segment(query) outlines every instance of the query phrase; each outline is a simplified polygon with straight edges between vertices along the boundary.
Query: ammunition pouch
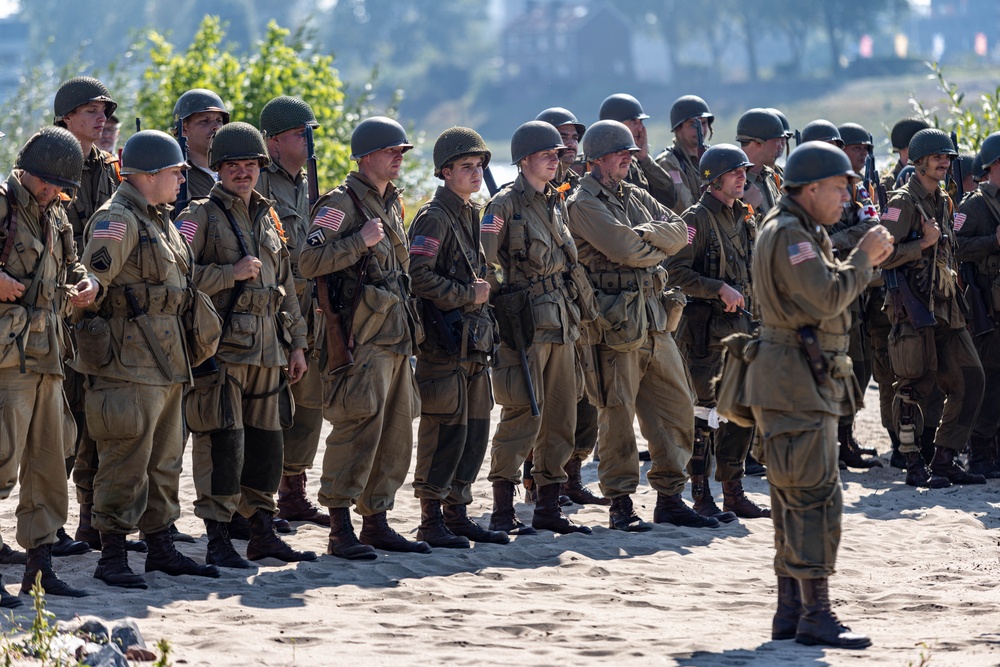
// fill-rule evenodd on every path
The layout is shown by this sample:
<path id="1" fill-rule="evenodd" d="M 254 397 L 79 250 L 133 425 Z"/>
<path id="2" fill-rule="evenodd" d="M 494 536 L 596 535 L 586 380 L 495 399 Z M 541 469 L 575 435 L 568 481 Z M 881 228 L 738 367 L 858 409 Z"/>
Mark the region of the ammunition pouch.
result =
<path id="1" fill-rule="evenodd" d="M 500 339 L 505 345 L 514 350 L 528 349 L 533 341 L 535 326 L 531 301 L 531 292 L 528 288 L 499 294 L 493 297 L 493 301 Z"/>
<path id="2" fill-rule="evenodd" d="M 600 313 L 596 321 L 602 332 L 602 342 L 616 352 L 630 352 L 640 348 L 646 341 L 648 333 L 648 320 L 644 291 L 637 289 L 623 289 L 614 294 L 598 290 L 596 296 Z"/>
<path id="3" fill-rule="evenodd" d="M 98 315 L 85 316 L 75 326 L 75 332 L 77 344 L 77 365 L 85 371 L 95 371 L 111 362 L 113 355 L 110 324 L 106 319 Z"/>
<path id="4" fill-rule="evenodd" d="M 215 354 L 222 334 L 222 319 L 208 296 L 193 286 L 190 289 L 190 306 L 183 316 L 183 322 L 188 350 L 190 366 L 198 366 Z M 80 335 L 78 326 L 78 336 Z"/>
<path id="5" fill-rule="evenodd" d="M 667 317 L 666 327 L 665 332 L 672 333 L 676 331 L 684 313 L 687 299 L 679 287 L 672 287 L 660 293 L 660 299 Z"/>
<path id="6" fill-rule="evenodd" d="M 188 429 L 194 434 L 207 434 L 232 429 L 235 424 L 235 410 L 233 404 L 233 395 L 230 377 L 226 371 L 224 363 L 219 362 L 217 372 L 195 377 L 194 383 L 184 397 L 184 416 Z"/>
<path id="7" fill-rule="evenodd" d="M 567 281 L 570 293 L 574 295 L 576 303 L 580 310 L 581 323 L 587 323 L 596 319 L 599 314 L 595 291 L 586 271 L 581 265 L 575 264 L 569 272 Z"/>
<path id="8" fill-rule="evenodd" d="M 246 314 L 258 317 L 263 317 L 275 314 L 284 299 L 285 291 L 282 285 L 272 288 L 258 288 L 244 287 L 232 308 L 233 314 Z M 230 290 L 224 290 L 214 295 L 214 303 L 217 310 L 224 311 L 229 305 L 231 295 Z"/>
<path id="9" fill-rule="evenodd" d="M 724 359 L 722 373 L 717 385 L 716 396 L 716 410 L 719 416 L 741 427 L 748 428 L 754 425 L 752 412 L 743 395 L 748 369 L 757 353 L 759 342 L 749 334 L 738 333 L 727 337 L 721 341 L 724 348 Z"/>
<path id="10" fill-rule="evenodd" d="M 901 379 L 916 379 L 937 368 L 936 348 L 933 327 L 916 328 L 904 317 L 892 325 L 888 337 L 888 350 L 890 366 L 894 374 Z"/>

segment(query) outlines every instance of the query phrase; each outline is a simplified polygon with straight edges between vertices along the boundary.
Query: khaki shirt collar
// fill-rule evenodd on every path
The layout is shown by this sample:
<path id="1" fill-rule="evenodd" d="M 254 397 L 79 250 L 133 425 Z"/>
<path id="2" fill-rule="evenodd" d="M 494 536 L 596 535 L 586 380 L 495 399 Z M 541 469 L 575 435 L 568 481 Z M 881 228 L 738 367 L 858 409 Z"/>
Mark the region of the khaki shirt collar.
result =
<path id="1" fill-rule="evenodd" d="M 302 170 L 297 174 L 293 175 L 286 169 L 276 161 L 272 159 L 266 170 L 275 175 L 285 178 L 290 181 L 293 185 L 297 185 L 304 178 Z"/>
<path id="2" fill-rule="evenodd" d="M 580 188 L 596 197 L 613 201 L 622 207 L 625 196 L 625 188 L 631 185 L 624 182 L 619 183 L 617 192 L 610 189 L 594 177 L 590 171 L 581 180 Z"/>
<path id="3" fill-rule="evenodd" d="M 456 217 L 460 217 L 466 210 L 474 210 L 475 206 L 471 202 L 467 204 L 460 196 L 445 186 L 439 186 L 435 192 L 434 197 L 444 208 Z"/>
<path id="4" fill-rule="evenodd" d="M 384 197 L 380 194 L 376 188 L 364 175 L 357 171 L 351 171 L 346 180 L 347 186 L 353 189 L 358 196 L 359 200 L 363 201 L 368 191 L 372 192 L 376 199 L 385 202 L 389 201 L 401 192 L 391 180 L 387 185 Z"/>

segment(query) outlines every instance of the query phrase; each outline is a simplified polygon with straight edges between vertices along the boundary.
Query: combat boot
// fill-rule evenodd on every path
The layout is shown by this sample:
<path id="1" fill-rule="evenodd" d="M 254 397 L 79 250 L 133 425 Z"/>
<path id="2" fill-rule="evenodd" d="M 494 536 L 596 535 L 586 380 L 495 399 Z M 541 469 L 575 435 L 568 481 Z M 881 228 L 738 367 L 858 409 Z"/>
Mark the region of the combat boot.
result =
<path id="1" fill-rule="evenodd" d="M 3 585 L 0 579 L 0 608 L 9 609 L 14 609 L 23 606 L 23 602 L 16 596 L 10 594 Z"/>
<path id="2" fill-rule="evenodd" d="M 796 637 L 798 624 L 802 613 L 802 603 L 798 580 L 792 577 L 778 576 L 778 583 L 777 587 L 778 597 L 776 612 L 772 620 L 772 640 L 788 640 Z"/>
<path id="3" fill-rule="evenodd" d="M 838 424 L 839 460 L 849 468 L 855 468 L 866 469 L 874 467 L 882 467 L 882 463 L 876 458 L 867 458 L 863 456 L 857 442 L 853 436 L 853 424 Z"/>
<path id="4" fill-rule="evenodd" d="M 68 535 L 62 526 L 56 532 L 57 541 L 52 546 L 52 555 L 58 557 L 63 557 L 75 555 L 80 555 L 90 551 L 91 547 L 87 542 L 75 540 Z"/>
<path id="5" fill-rule="evenodd" d="M 349 508 L 330 508 L 329 513 L 331 528 L 327 553 L 334 556 L 350 560 L 373 560 L 377 558 L 377 554 L 374 548 L 360 542 L 356 536 L 351 521 Z"/>
<path id="6" fill-rule="evenodd" d="M 93 576 L 111 586 L 135 589 L 147 589 L 147 584 L 144 577 L 133 572 L 129 565 L 125 545 L 126 535 L 119 533 L 103 533 L 101 535 L 102 551 Z"/>
<path id="7" fill-rule="evenodd" d="M 278 490 L 277 506 L 278 510 L 278 517 L 287 521 L 304 521 L 327 527 L 331 526 L 329 515 L 311 501 L 307 495 L 306 488 L 306 472 L 295 475 L 283 475 Z"/>
<path id="8" fill-rule="evenodd" d="M 244 559 L 237 553 L 233 545 L 228 531 L 229 523 L 206 519 L 205 522 L 208 541 L 206 556 L 206 563 L 222 567 L 241 569 L 256 569 L 255 565 Z"/>
<path id="9" fill-rule="evenodd" d="M 985 484 L 986 478 L 979 474 L 971 474 L 961 467 L 956 461 L 957 452 L 953 449 L 942 447 L 937 447 L 929 467 L 932 474 L 941 476 L 946 478 L 953 484 L 965 485 L 970 484 Z"/>
<path id="10" fill-rule="evenodd" d="M 748 452 L 745 461 L 745 476 L 765 476 L 767 471 L 765 466 L 756 460 L 752 454 Z"/>
<path id="11" fill-rule="evenodd" d="M 537 531 L 533 528 L 524 524 L 518 517 L 514 509 L 513 500 L 515 486 L 513 482 L 505 481 L 493 482 L 494 504 L 489 525 L 489 529 L 493 531 L 502 531 L 510 535 L 534 535 Z"/>
<path id="12" fill-rule="evenodd" d="M 567 482 L 562 484 L 561 493 L 566 496 L 574 503 L 582 505 L 588 505 L 611 506 L 611 500 L 594 494 L 583 484 L 581 470 L 582 462 L 577 458 L 573 457 L 564 465 L 564 470 L 568 476 Z"/>
<path id="13" fill-rule="evenodd" d="M 652 530 L 652 525 L 643 521 L 635 512 L 630 494 L 612 498 L 609 513 L 609 527 L 614 530 L 618 530 L 630 532 L 646 532 Z"/>
<path id="14" fill-rule="evenodd" d="M 20 551 L 15 550 L 6 544 L 3 544 L 2 548 L 0 548 L 0 564 L 5 565 L 25 565 L 27 562 L 27 557 L 25 553 Z"/>
<path id="15" fill-rule="evenodd" d="M 297 551 L 280 539 L 275 531 L 271 513 L 263 509 L 257 509 L 249 519 L 250 529 L 250 537 L 247 547 L 247 559 L 253 561 L 265 558 L 274 558 L 286 562 L 311 561 L 316 560 L 316 554 L 311 551 Z"/>
<path id="16" fill-rule="evenodd" d="M 247 519 L 237 512 L 235 512 L 230 520 L 228 528 L 228 533 L 231 539 L 250 540 L 250 526 Z"/>
<path id="17" fill-rule="evenodd" d="M 802 615 L 799 620 L 795 637 L 796 642 L 806 645 L 822 645 L 836 648 L 859 649 L 868 648 L 872 642 L 867 636 L 851 632 L 849 628 L 841 624 L 832 610 L 829 598 L 827 578 L 798 580 L 801 592 L 802 608 Z"/>
<path id="18" fill-rule="evenodd" d="M 36 575 L 41 574 L 40 583 L 46 594 L 60 596 L 79 598 L 88 596 L 90 592 L 72 587 L 61 580 L 54 571 L 52 567 L 52 544 L 48 544 L 33 548 L 27 549 L 27 562 L 22 580 L 21 593 L 30 593 L 31 589 L 35 582 Z"/>
<path id="19" fill-rule="evenodd" d="M 591 529 L 586 526 L 575 524 L 562 513 L 559 502 L 559 483 L 550 483 L 537 486 L 538 497 L 532 519 L 532 528 L 546 530 L 562 534 L 580 533 L 585 534 L 591 534 Z"/>
<path id="20" fill-rule="evenodd" d="M 892 430 L 888 430 L 888 432 L 892 448 L 890 458 L 890 466 L 901 470 L 906 469 L 906 457 L 899 451 L 900 443 L 899 436 Z"/>
<path id="21" fill-rule="evenodd" d="M 929 465 L 934 456 L 935 450 L 935 444 L 936 428 L 925 428 L 922 433 L 920 438 L 919 445 L 923 459 Z"/>
<path id="22" fill-rule="evenodd" d="M 906 461 L 906 472 L 905 483 L 908 485 L 923 488 L 945 488 L 951 486 L 949 479 L 933 473 L 929 470 L 921 454 L 918 450 L 904 453 Z"/>
<path id="23" fill-rule="evenodd" d="M 666 494 L 658 492 L 656 504 L 654 510 L 654 522 L 658 524 L 667 523 L 680 526 L 703 528 L 716 528 L 721 524 L 716 518 L 703 516 L 692 509 L 685 504 L 680 494 Z"/>
<path id="24" fill-rule="evenodd" d="M 172 576 L 189 575 L 216 578 L 222 576 L 219 568 L 213 564 L 200 564 L 178 551 L 168 528 L 154 533 L 146 534 L 146 540 L 149 550 L 145 564 L 145 572 L 160 571 Z"/>
<path id="25" fill-rule="evenodd" d="M 724 498 L 723 509 L 733 512 L 737 517 L 751 519 L 772 517 L 770 508 L 757 504 L 746 496 L 741 478 L 733 481 L 722 482 Z"/>
<path id="26" fill-rule="evenodd" d="M 453 505 L 444 505 L 442 510 L 445 524 L 453 534 L 465 537 L 474 542 L 478 542 L 498 544 L 509 544 L 509 537 L 506 532 L 484 529 L 467 516 L 467 506 L 463 504 L 455 504 Z"/>
<path id="27" fill-rule="evenodd" d="M 1000 470 L 993 459 L 993 446 L 994 440 L 991 438 L 983 438 L 971 437 L 970 442 L 967 468 L 970 474 L 982 475 L 986 479 L 996 479 L 1000 478 Z"/>
<path id="28" fill-rule="evenodd" d="M 196 541 L 194 537 L 180 531 L 175 524 L 171 524 L 168 529 L 170 533 L 171 538 L 174 542 L 195 543 Z M 134 550 L 146 552 L 146 549 L 144 543 L 143 548 Z M 128 541 L 125 546 L 128 550 Z"/>
<path id="29" fill-rule="evenodd" d="M 452 548 L 470 548 L 470 542 L 468 538 L 452 533 L 446 526 L 441 511 L 441 500 L 420 498 L 421 510 L 421 522 L 417 530 L 416 537 L 433 547 Z"/>
<path id="30" fill-rule="evenodd" d="M 728 511 L 724 511 L 718 507 L 711 492 L 708 478 L 703 475 L 691 475 L 691 493 L 694 504 L 693 510 L 703 516 L 712 517 L 723 523 L 728 523 L 737 520 L 737 516 L 734 512 Z"/>
<path id="31" fill-rule="evenodd" d="M 361 542 L 377 549 L 394 552 L 430 554 L 432 550 L 429 544 L 423 541 L 412 541 L 405 538 L 388 525 L 386 512 L 380 512 L 373 515 L 363 517 L 363 525 L 360 537 Z"/>
<path id="32" fill-rule="evenodd" d="M 92 526 L 92 504 L 80 504 L 80 521 L 75 536 L 75 540 L 87 543 L 91 549 L 102 550 L 101 537 L 99 531 Z M 141 553 L 147 553 L 147 544 L 142 540 L 131 540 L 126 537 L 125 544 L 125 550 Z M 59 555 L 54 547 L 53 552 L 54 557 Z"/>

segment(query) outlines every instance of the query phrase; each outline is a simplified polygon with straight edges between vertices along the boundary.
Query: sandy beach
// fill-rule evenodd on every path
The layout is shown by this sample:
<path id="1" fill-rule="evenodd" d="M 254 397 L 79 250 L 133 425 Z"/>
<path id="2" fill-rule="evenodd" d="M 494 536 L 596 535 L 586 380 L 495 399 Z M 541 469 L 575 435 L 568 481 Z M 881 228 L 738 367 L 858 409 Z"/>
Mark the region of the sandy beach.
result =
<path id="1" fill-rule="evenodd" d="M 543 534 L 516 538 L 507 546 L 483 545 L 467 550 L 435 549 L 431 555 L 380 554 L 376 561 L 350 562 L 324 555 L 316 562 L 286 565 L 264 560 L 256 574 L 227 569 L 219 580 L 148 574 L 149 591 L 125 591 L 91 578 L 99 553 L 55 560 L 58 573 L 74 585 L 89 588 L 94 595 L 78 601 L 49 597 L 49 609 L 64 621 L 79 615 L 135 619 L 150 647 L 161 637 L 171 642 L 175 665 L 464 665 L 643 664 L 709 666 L 762 665 L 1000 665 L 1000 595 L 995 588 L 1000 571 L 998 482 L 930 491 L 905 486 L 902 472 L 887 466 L 881 469 L 843 474 L 845 510 L 843 540 L 830 594 L 841 620 L 872 637 L 874 645 L 865 651 L 834 650 L 769 640 L 776 593 L 772 564 L 773 529 L 770 520 L 741 521 L 712 530 L 658 526 L 644 535 L 609 531 L 605 507 L 568 507 L 575 520 L 594 527 L 593 536 Z M 205 551 L 204 527 L 191 510 L 193 492 L 188 455 L 182 480 L 180 529 L 198 537 L 198 544 L 179 544 L 181 551 L 201 560 Z M 877 421 L 877 398 L 871 389 L 857 432 L 863 442 L 876 445 L 887 463 L 888 439 Z M 400 491 L 389 523 L 412 537 L 419 520 L 419 507 L 408 481 Z M 302 523 L 288 539 L 296 547 L 325 553 L 327 529 Z M 486 522 L 492 502 L 489 484 L 480 480 L 469 516 Z M 644 481 L 634 499 L 638 514 L 651 521 L 655 495 Z M 13 544 L 15 496 L 0 505 L 3 539 Z M 767 480 L 749 477 L 745 486 L 753 499 L 767 503 Z M 0 566 L 8 591 L 15 592 L 22 573 L 20 566 Z M 583 468 L 584 481 L 596 489 L 596 462 Z M 323 445 L 308 486 L 316 494 Z M 142 572 L 144 556 L 131 554 L 132 569 Z M 531 505 L 517 504 L 522 519 L 530 520 Z M 76 528 L 77 512 L 72 506 L 69 527 Z M 17 616 L 30 624 L 26 605 Z"/>

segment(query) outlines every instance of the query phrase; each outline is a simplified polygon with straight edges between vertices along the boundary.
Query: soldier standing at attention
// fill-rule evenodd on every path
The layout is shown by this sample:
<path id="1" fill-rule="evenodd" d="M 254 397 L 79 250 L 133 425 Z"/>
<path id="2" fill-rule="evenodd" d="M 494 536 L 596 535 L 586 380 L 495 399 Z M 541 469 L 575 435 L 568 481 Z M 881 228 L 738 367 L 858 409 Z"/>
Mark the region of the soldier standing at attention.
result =
<path id="1" fill-rule="evenodd" d="M 185 416 L 193 437 L 192 462 L 196 490 L 195 513 L 205 521 L 209 540 L 206 561 L 211 564 L 246 569 L 253 567 L 234 551 L 228 525 L 236 512 L 249 520 L 248 560 L 272 557 L 287 562 L 316 559 L 314 552 L 297 552 L 276 536 L 272 517 L 277 513 L 273 496 L 279 485 L 283 460 L 283 429 L 291 427 L 294 404 L 287 384 L 297 382 L 305 372 L 306 331 L 297 300 L 288 252 L 283 243 L 280 222 L 269 201 L 254 190 L 261 168 L 270 162 L 260 131 L 246 123 L 230 123 L 221 128 L 212 141 L 209 164 L 221 177 L 207 198 L 194 200 L 177 216 L 178 229 L 186 229 L 195 263 L 195 283 L 212 299 L 225 324 L 212 370 L 196 381 L 185 399 Z"/>
<path id="2" fill-rule="evenodd" d="M 677 215 L 681 214 L 700 199 L 702 190 L 702 179 L 699 173 L 699 161 L 706 148 L 706 140 L 712 137 L 712 125 L 714 117 L 707 104 L 702 98 L 692 95 L 679 97 L 673 104 L 670 111 L 671 128 L 675 136 L 672 147 L 667 149 L 656 158 L 657 164 L 668 173 L 675 186 L 677 201 L 671 208 Z"/>
<path id="3" fill-rule="evenodd" d="M 505 532 L 484 529 L 467 517 L 467 507 L 473 498 L 471 488 L 486 454 L 493 401 L 487 362 L 494 350 L 495 326 L 488 305 L 490 285 L 485 279 L 486 263 L 479 237 L 479 208 L 469 200 L 480 188 L 491 154 L 480 135 L 470 128 L 454 127 L 441 134 L 434 145 L 435 174 L 445 182 L 418 212 L 410 228 L 410 270 L 414 295 L 421 299 L 427 335 L 417 354 L 416 380 L 422 401 L 413 487 L 421 505 L 421 524 L 416 535 L 433 547 L 468 548 L 471 541 L 505 544 L 510 541 Z"/>
<path id="4" fill-rule="evenodd" d="M 647 191 L 662 205 L 668 208 L 676 207 L 678 200 L 677 189 L 672 178 L 649 154 L 649 141 L 643 121 L 649 118 L 636 98 L 627 94 L 615 94 L 608 97 L 602 102 L 599 112 L 599 120 L 613 120 L 623 123 L 632 133 L 634 142 L 639 150 L 633 155 L 626 181 Z"/>
<path id="5" fill-rule="evenodd" d="M 874 267 L 892 253 L 892 239 L 882 226 L 869 230 L 845 261 L 835 260 L 826 228 L 836 223 L 848 198 L 848 182 L 857 177 L 843 151 L 820 142 L 808 142 L 793 150 L 785 166 L 785 195 L 766 217 L 757 239 L 752 266 L 755 295 L 763 327 L 747 372 L 742 400 L 751 407 L 767 459 L 776 547 L 775 568 L 778 579 L 778 604 L 772 627 L 772 640 L 794 639 L 801 644 L 863 649 L 871 644 L 867 636 L 854 633 L 840 623 L 830 606 L 827 578 L 833 573 L 841 532 L 842 504 L 836 437 L 838 417 L 853 413 L 862 399 L 847 355 L 850 321 L 848 307 L 867 288 Z"/>
<path id="6" fill-rule="evenodd" d="M 123 185 L 93 216 L 85 231 L 87 243 L 82 260 L 101 284 L 101 293 L 91 310 L 97 313 L 84 319 L 77 328 L 79 351 L 75 367 L 89 378 L 86 395 L 88 420 L 102 462 L 95 479 L 93 525 L 100 531 L 102 551 L 94 576 L 112 586 L 146 589 L 145 579 L 130 569 L 125 548 L 126 535 L 137 528 L 142 529 L 149 550 L 144 569 L 173 575 L 220 576 L 217 566 L 199 564 L 177 551 L 169 529 L 179 516 L 178 488 L 183 454 L 182 423 L 182 398 L 185 385 L 190 381 L 190 362 L 185 348 L 182 315 L 191 305 L 191 255 L 188 247 L 170 221 L 168 204 L 176 199 L 186 164 L 177 141 L 161 131 L 150 130 L 136 133 L 123 146 Z"/>
<path id="7" fill-rule="evenodd" d="M 97 295 L 98 283 L 77 260 L 72 230 L 59 197 L 63 189 L 79 187 L 84 158 L 79 142 L 65 129 L 48 127 L 31 137 L 20 151 L 0 195 L 0 340 L 0 399 L 5 407 L 0 437 L 0 498 L 8 498 L 18 480 L 21 486 L 17 510 L 17 542 L 27 550 L 27 558 L 4 545 L 1 553 L 8 564 L 26 563 L 20 592 L 29 593 L 39 572 L 46 594 L 74 597 L 84 597 L 88 594 L 65 583 L 53 571 L 51 558 L 58 531 L 66 520 L 68 506 L 65 448 L 76 436 L 63 389 L 64 356 L 71 352 L 64 348 L 64 317 L 70 305 L 86 308 Z M 0 608 L 21 607 L 21 601 L 0 587 Z"/>
<path id="8" fill-rule="evenodd" d="M 177 122 L 181 122 L 184 136 L 187 141 L 188 160 L 190 167 L 187 173 L 187 184 L 189 200 L 207 197 L 218 180 L 218 175 L 211 165 L 209 152 L 213 138 L 219 129 L 230 122 L 230 115 L 221 99 L 215 92 L 205 89 L 192 89 L 181 95 L 175 104 L 173 115 L 175 121 L 170 131 L 177 137 Z M 178 213 L 188 202 L 180 202 L 180 207 L 174 213 Z"/>
<path id="9" fill-rule="evenodd" d="M 599 411 L 600 460 L 598 470 L 602 495 L 611 499 L 610 528 L 638 532 L 652 529 L 634 511 L 631 498 L 640 480 L 640 468 L 633 423 L 638 418 L 640 429 L 648 441 L 652 467 L 646 477 L 657 493 L 654 522 L 696 527 L 718 527 L 718 520 L 695 513 L 681 498 L 694 435 L 693 394 L 684 364 L 673 338 L 666 294 L 667 272 L 660 264 L 687 244 L 688 234 L 683 221 L 643 190 L 624 181 L 634 154 L 639 149 L 627 127 L 616 121 L 600 121 L 589 128 L 582 141 L 591 169 L 569 202 L 569 223 L 580 250 L 580 260 L 597 294 L 601 342 L 589 348 L 583 361 L 589 367 L 588 392 Z"/>
<path id="10" fill-rule="evenodd" d="M 313 302 L 312 283 L 300 275 L 299 256 L 305 245 L 310 222 L 307 184 L 303 169 L 309 156 L 306 133 L 319 126 L 309 105 L 299 98 L 283 96 L 269 100 L 260 113 L 260 125 L 271 161 L 269 165 L 261 170 L 256 190 L 266 198 L 272 200 L 285 234 L 299 307 L 306 324 L 308 349 L 306 353 L 308 368 L 303 378 L 291 387 L 296 406 L 293 425 L 284 432 L 284 459 L 282 476 L 278 491 L 278 518 L 290 521 L 307 521 L 329 528 L 329 515 L 310 501 L 306 489 L 307 471 L 312 467 L 317 451 L 323 421 L 321 368 L 319 362 L 324 337 L 320 335 L 322 323 Z"/>
<path id="11" fill-rule="evenodd" d="M 736 134 L 737 141 L 753 166 L 748 169 L 747 178 L 749 186 L 744 196 L 744 202 L 752 207 L 758 222 L 776 205 L 780 192 L 773 168 L 778 157 L 786 148 L 785 130 L 780 118 L 772 112 L 762 108 L 755 108 L 747 111 L 738 120 Z"/>
<path id="12" fill-rule="evenodd" d="M 91 215 L 112 196 L 121 180 L 116 156 L 100 149 L 97 144 L 101 140 L 105 124 L 118 107 L 103 83 L 93 77 L 77 77 L 64 82 L 57 91 L 54 102 L 54 124 L 69 130 L 81 145 L 85 158 L 79 187 L 67 207 L 67 214 L 74 233 L 74 238 L 78 252 L 83 248 L 83 230 Z M 85 553 L 91 548 L 100 549 L 99 533 L 90 525 L 93 500 L 93 482 L 98 464 L 96 446 L 88 431 L 85 410 L 85 379 L 71 368 L 66 370 L 65 390 L 77 425 L 77 439 L 67 464 L 77 490 L 77 498 L 80 504 L 80 522 L 73 541 L 60 527 L 58 542 L 53 546 L 53 556 L 64 556 Z M 143 552 L 146 546 L 134 541 L 132 547 Z"/>
<path id="13" fill-rule="evenodd" d="M 752 165 L 743 151 L 732 144 L 720 144 L 707 149 L 698 168 L 709 186 L 698 202 L 682 214 L 690 242 L 665 262 L 671 279 L 689 299 L 680 331 L 676 337 L 680 351 L 687 363 L 697 396 L 693 452 L 689 467 L 695 512 L 727 522 L 737 518 L 768 518 L 771 512 L 746 497 L 743 487 L 745 460 L 753 440 L 753 429 L 720 421 L 713 412 L 716 405 L 716 378 L 721 373 L 723 361 L 721 340 L 732 333 L 749 333 L 752 326 L 750 314 L 752 246 L 757 232 L 751 212 L 741 200 L 746 182 L 746 169 Z M 716 506 L 709 484 L 713 459 L 716 463 L 716 480 L 723 484 L 724 512 Z"/>
<path id="14" fill-rule="evenodd" d="M 559 168 L 559 151 L 565 148 L 558 131 L 548 122 L 531 121 L 518 127 L 511 139 L 511 156 L 520 171 L 516 180 L 498 193 L 488 205 L 481 226 L 481 240 L 489 266 L 495 268 L 490 280 L 495 284 L 494 302 L 500 318 L 506 316 L 522 325 L 526 318 L 510 304 L 524 295 L 519 308 L 530 309 L 535 331 L 524 333 L 534 341 L 522 352 L 503 340 L 493 363 L 494 395 L 504 409 L 492 443 L 492 458 L 489 480 L 493 483 L 494 506 L 489 529 L 516 534 L 533 534 L 538 528 L 561 533 L 591 533 L 590 528 L 574 524 L 562 514 L 559 504 L 560 484 L 568 480 L 564 469 L 573 452 L 577 396 L 576 354 L 574 344 L 580 335 L 580 312 L 565 276 L 577 263 L 576 248 L 565 224 L 565 201 L 550 183 Z M 529 452 L 533 452 L 532 476 L 538 493 L 531 528 L 518 519 L 512 503 L 521 465 Z M 532 384 L 539 416 L 531 414 Z M 521 362 L 521 352 L 527 355 L 527 370 Z"/>
<path id="15" fill-rule="evenodd" d="M 298 262 L 303 277 L 329 281 L 331 299 L 344 304 L 342 337 L 348 350 L 353 349 L 353 365 L 324 375 L 324 416 L 333 426 L 327 440 L 319 498 L 320 504 L 331 509 L 328 554 L 347 559 L 376 559 L 375 549 L 398 552 L 430 553 L 427 542 L 407 540 L 388 525 L 387 512 L 394 507 L 395 494 L 404 481 L 412 455 L 412 422 L 419 412 L 420 403 L 409 359 L 423 337 L 409 288 L 410 251 L 403 226 L 403 202 L 393 181 L 399 177 L 404 153 L 412 148 L 401 125 L 390 118 L 375 116 L 358 123 L 351 136 L 352 159 L 358 162 L 358 170 L 350 173 L 343 184 L 323 195 L 313 207 L 310 231 Z M 359 542 L 349 517 L 352 503 L 364 520 Z"/>
<path id="16" fill-rule="evenodd" d="M 915 169 L 914 175 L 892 195 L 881 218 L 895 239 L 895 250 L 882 269 L 894 269 L 900 283 L 905 281 L 921 307 L 926 304 L 927 327 L 917 320 L 917 308 L 901 308 L 903 298 L 893 298 L 891 282 L 886 304 L 887 314 L 893 328 L 889 336 L 889 356 L 897 379 L 893 411 L 902 454 L 906 459 L 906 484 L 935 488 L 958 484 L 985 484 L 984 476 L 969 473 L 956 462 L 957 454 L 965 448 L 981 404 L 984 387 L 984 372 L 966 325 L 957 289 L 958 262 L 955 258 L 955 226 L 962 228 L 966 215 L 956 214 L 953 202 L 941 186 L 957 153 L 947 133 L 929 127 L 916 133 L 908 145 L 908 159 Z M 933 457 L 926 463 L 919 448 L 922 431 L 935 428 Z M 928 423 L 936 388 L 946 397 L 940 423 Z"/>

